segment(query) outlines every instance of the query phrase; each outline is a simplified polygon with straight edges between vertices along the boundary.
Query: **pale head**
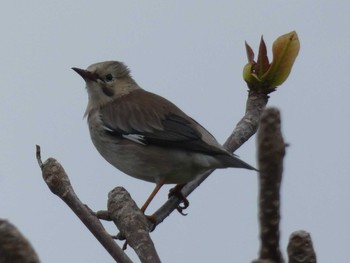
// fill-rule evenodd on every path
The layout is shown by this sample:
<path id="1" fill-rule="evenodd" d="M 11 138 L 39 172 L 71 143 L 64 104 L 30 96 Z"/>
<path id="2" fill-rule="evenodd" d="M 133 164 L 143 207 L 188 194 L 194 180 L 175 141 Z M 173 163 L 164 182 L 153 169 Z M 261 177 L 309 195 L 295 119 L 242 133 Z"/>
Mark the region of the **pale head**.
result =
<path id="1" fill-rule="evenodd" d="M 127 94 L 139 88 L 137 84 L 133 79 L 127 66 L 121 62 L 115 61 L 107 61 L 103 62 L 97 63 L 91 65 L 85 70 L 77 68 L 71 68 L 75 71 L 85 80 L 86 84 L 87 91 L 89 96 L 89 100 L 85 115 L 91 110 L 95 108 L 103 106 L 107 103 L 112 101 L 117 98 Z"/>

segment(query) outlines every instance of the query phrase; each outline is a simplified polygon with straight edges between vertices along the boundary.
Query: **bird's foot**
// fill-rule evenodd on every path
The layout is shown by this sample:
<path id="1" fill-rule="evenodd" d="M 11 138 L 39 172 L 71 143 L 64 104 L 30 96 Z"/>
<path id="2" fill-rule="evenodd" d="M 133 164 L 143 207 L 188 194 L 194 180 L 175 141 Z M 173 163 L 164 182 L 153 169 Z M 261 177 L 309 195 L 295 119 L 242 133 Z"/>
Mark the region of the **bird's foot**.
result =
<path id="1" fill-rule="evenodd" d="M 189 205 L 189 201 L 187 199 L 182 193 L 181 191 L 185 184 L 179 184 L 174 187 L 175 188 L 170 189 L 168 196 L 169 198 L 173 196 L 178 197 L 176 198 L 180 199 L 183 204 L 184 205 L 178 205 L 176 209 L 181 215 L 186 216 L 187 214 L 182 211 L 186 209 L 187 209 Z"/>

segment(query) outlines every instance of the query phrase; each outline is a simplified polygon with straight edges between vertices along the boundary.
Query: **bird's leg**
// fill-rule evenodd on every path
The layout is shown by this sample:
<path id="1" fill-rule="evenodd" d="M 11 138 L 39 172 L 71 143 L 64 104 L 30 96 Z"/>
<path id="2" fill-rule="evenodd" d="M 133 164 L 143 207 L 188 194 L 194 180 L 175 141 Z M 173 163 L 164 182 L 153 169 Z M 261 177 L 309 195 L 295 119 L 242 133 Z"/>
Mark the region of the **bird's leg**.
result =
<path id="1" fill-rule="evenodd" d="M 140 210 L 144 213 L 148 206 L 160 189 L 164 184 L 165 183 L 165 179 L 162 179 L 158 181 L 155 188 L 154 189 L 151 194 L 148 198 L 145 203 L 141 208 Z"/>
<path id="2" fill-rule="evenodd" d="M 170 189 L 168 196 L 169 198 L 172 196 L 174 196 L 181 200 L 183 202 L 183 206 L 180 205 L 176 208 L 179 213 L 184 216 L 188 215 L 182 211 L 184 210 L 189 206 L 189 202 L 185 196 L 183 195 L 181 191 L 185 184 L 177 184 L 174 188 Z"/>

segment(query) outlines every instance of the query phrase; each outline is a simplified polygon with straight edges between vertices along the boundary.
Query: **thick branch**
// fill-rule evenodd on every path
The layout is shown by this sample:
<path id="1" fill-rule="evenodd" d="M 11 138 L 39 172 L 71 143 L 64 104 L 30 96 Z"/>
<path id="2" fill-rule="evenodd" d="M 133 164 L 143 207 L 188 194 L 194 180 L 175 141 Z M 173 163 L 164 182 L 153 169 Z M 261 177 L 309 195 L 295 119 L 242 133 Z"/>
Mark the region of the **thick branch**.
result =
<path id="1" fill-rule="evenodd" d="M 132 262 L 126 254 L 122 250 L 105 230 L 101 223 L 94 213 L 85 205 L 81 202 L 75 193 L 73 188 L 67 175 L 63 168 L 55 159 L 51 158 L 42 163 L 40 155 L 40 147 L 37 145 L 37 157 L 39 165 L 42 170 L 42 175 L 44 180 L 52 192 L 62 199 L 73 211 L 103 246 L 114 259 L 117 262 L 126 263 L 130 263 Z"/>
<path id="2" fill-rule="evenodd" d="M 27 239 L 19 232 L 17 228 L 6 220 L 0 219 L 0 263 L 9 263 L 7 262 L 16 263 L 40 263 L 39 259 L 36 253 Z"/>
<path id="3" fill-rule="evenodd" d="M 117 187 L 111 191 L 108 196 L 108 213 L 120 231 L 120 235 L 124 236 L 127 242 L 135 251 L 143 263 L 161 263 L 149 234 L 151 225 L 144 215 L 140 210 L 136 204 L 131 198 L 130 194 L 122 187 Z"/>
<path id="4" fill-rule="evenodd" d="M 268 100 L 268 96 L 266 94 L 249 91 L 249 94 L 246 106 L 246 111 L 245 115 L 239 122 L 234 130 L 223 146 L 231 152 L 233 152 L 237 149 L 255 133 L 258 127 L 260 117 L 266 105 Z M 181 200 L 175 196 L 173 196 L 167 200 L 164 205 L 157 210 L 152 216 L 157 219 L 155 225 L 159 224 L 177 208 L 181 202 Z M 204 174 L 203 174 L 192 181 L 188 183 L 182 188 L 181 192 L 183 196 L 187 196 L 199 186 L 214 170 L 212 170 Z"/>
<path id="5" fill-rule="evenodd" d="M 291 234 L 289 240 L 288 248 L 287 248 L 289 260 L 289 263 L 316 263 L 316 255 L 313 246 L 312 240 L 310 235 L 307 231 L 299 230 L 301 231 L 296 231 Z"/>
<path id="6" fill-rule="evenodd" d="M 280 114 L 278 110 L 274 108 L 268 108 L 263 113 L 260 124 L 260 129 L 257 136 L 258 144 L 258 158 L 260 174 L 259 179 L 259 208 L 260 230 L 261 245 L 260 252 L 260 259 L 267 259 L 277 263 L 281 263 L 284 262 L 279 247 L 279 239 L 280 235 L 279 231 L 280 215 L 280 188 L 282 176 L 283 164 L 283 158 L 285 154 L 285 144 L 282 137 L 281 130 L 281 125 Z"/>

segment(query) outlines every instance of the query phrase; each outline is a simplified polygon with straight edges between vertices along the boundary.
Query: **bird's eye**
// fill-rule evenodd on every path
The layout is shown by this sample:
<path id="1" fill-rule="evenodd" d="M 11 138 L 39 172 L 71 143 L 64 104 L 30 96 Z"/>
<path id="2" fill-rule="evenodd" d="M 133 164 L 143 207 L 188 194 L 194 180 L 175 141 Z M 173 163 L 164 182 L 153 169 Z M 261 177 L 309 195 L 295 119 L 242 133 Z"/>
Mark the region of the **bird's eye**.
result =
<path id="1" fill-rule="evenodd" d="M 105 76 L 105 80 L 108 82 L 113 80 L 113 78 L 112 74 L 108 74 Z"/>

